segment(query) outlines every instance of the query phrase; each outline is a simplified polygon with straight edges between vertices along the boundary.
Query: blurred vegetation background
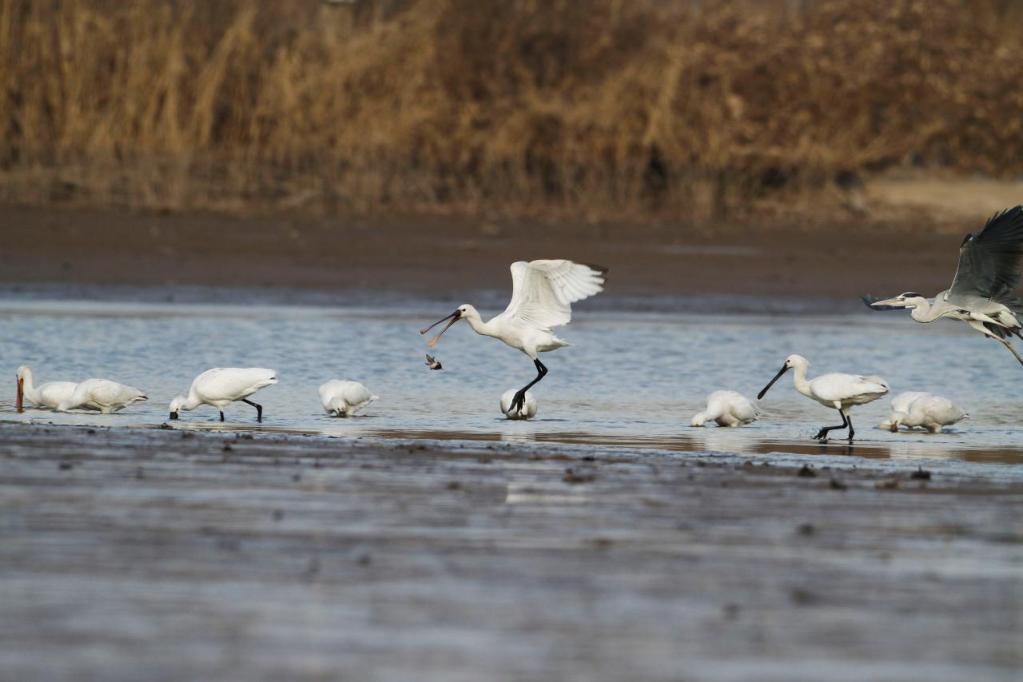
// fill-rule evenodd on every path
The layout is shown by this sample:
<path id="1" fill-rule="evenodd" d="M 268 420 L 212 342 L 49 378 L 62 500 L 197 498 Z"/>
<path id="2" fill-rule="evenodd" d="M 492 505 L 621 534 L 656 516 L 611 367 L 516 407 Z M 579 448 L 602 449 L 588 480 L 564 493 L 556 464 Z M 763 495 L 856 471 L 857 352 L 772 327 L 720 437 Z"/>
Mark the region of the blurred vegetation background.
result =
<path id="1" fill-rule="evenodd" d="M 309 0 L 0 0 L 0 201 L 21 204 L 64 203 L 173 209 L 492 212 L 596 219 L 677 216 L 694 219 L 790 212 L 830 206 L 856 212 L 849 198 L 866 179 L 896 170 L 928 175 L 1020 179 L 1023 165 L 1023 3 L 1017 0 L 587 0 L 359 0 L 352 2 Z"/>

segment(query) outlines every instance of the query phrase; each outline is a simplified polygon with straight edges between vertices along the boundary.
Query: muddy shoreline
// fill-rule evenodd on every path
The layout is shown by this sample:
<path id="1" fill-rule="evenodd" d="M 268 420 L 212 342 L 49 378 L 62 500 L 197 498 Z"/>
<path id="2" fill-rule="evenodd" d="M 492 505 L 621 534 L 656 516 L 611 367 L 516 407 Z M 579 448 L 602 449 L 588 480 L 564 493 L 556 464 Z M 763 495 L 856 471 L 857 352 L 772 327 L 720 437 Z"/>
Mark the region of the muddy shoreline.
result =
<path id="1" fill-rule="evenodd" d="M 387 443 L 274 435 L 0 424 L 0 598 L 0 671 L 10 680 L 131 679 L 143 668 L 150 679 L 349 679 L 780 680 L 1012 680 L 1019 668 L 1022 483 L 1003 479 L 847 457 L 790 462 L 704 453 L 667 456 L 601 448 L 558 450 L 543 445 Z"/>
<path id="2" fill-rule="evenodd" d="M 485 290 L 504 293 L 511 286 L 508 265 L 515 260 L 562 256 L 611 268 L 606 297 L 617 299 L 617 307 L 643 308 L 648 301 L 679 299 L 687 307 L 763 306 L 763 301 L 791 299 L 840 301 L 851 310 L 863 293 L 942 290 L 954 271 L 961 233 L 953 230 L 903 229 L 868 224 L 831 229 L 731 228 L 710 235 L 683 224 L 580 224 L 413 216 L 386 218 L 319 218 L 288 214 L 241 217 L 199 213 L 166 214 L 107 210 L 9 207 L 0 209 L 0 286 L 36 289 L 49 287 L 69 295 L 105 287 L 129 296 L 138 287 L 158 288 L 170 295 L 196 287 L 214 287 L 257 295 L 286 289 L 299 299 L 308 291 L 351 301 L 368 296 L 427 297 L 456 300 L 470 292 Z"/>

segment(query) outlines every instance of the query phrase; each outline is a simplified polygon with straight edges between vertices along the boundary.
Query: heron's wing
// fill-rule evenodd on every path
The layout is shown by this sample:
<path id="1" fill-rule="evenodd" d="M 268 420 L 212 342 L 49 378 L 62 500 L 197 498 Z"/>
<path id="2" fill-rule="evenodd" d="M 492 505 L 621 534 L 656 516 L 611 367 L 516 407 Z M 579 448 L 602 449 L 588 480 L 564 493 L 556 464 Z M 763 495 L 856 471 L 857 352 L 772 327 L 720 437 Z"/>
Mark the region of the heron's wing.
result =
<path id="1" fill-rule="evenodd" d="M 510 302 L 503 315 L 529 323 L 539 328 L 548 329 L 567 324 L 571 318 L 571 303 L 587 298 L 603 290 L 606 270 L 565 260 L 537 260 L 529 262 L 520 261 L 512 264 L 513 294 Z"/>
<path id="2" fill-rule="evenodd" d="M 958 296 L 971 294 L 993 299 L 1009 297 L 1020 281 L 1019 263 L 1023 253 L 1023 206 L 1017 206 L 991 216 L 980 233 L 967 235 L 961 246 L 958 267 L 951 286 L 944 296 L 945 300 L 953 300 Z"/>

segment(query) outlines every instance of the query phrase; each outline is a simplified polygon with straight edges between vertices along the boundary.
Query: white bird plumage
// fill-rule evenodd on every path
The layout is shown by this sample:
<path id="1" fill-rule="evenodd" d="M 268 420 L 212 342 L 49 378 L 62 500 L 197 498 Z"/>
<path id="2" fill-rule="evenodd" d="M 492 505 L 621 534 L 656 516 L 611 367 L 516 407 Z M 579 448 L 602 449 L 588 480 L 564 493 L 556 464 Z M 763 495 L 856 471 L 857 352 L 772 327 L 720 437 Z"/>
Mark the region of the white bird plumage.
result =
<path id="1" fill-rule="evenodd" d="M 525 394 L 523 404 L 516 409 L 512 410 L 512 403 L 517 390 L 515 389 L 509 389 L 500 397 L 500 410 L 508 419 L 517 420 L 522 420 L 529 419 L 535 416 L 537 412 L 537 402 L 532 393 L 527 391 Z"/>
<path id="2" fill-rule="evenodd" d="M 17 369 L 16 376 L 17 381 L 16 408 L 19 413 L 23 408 L 23 398 L 27 398 L 35 407 L 54 409 L 64 401 L 70 399 L 77 382 L 60 381 L 46 382 L 35 387 L 33 374 L 30 368 L 26 366 L 22 366 Z"/>
<path id="3" fill-rule="evenodd" d="M 118 411 L 136 402 L 144 401 L 148 399 L 144 392 L 136 388 L 105 379 L 91 378 L 77 384 L 71 395 L 64 399 L 56 407 L 56 411 L 68 411 L 74 409 L 88 409 L 97 410 L 105 414 Z"/>
<path id="4" fill-rule="evenodd" d="M 970 416 L 948 398 L 925 392 L 904 392 L 895 397 L 891 402 L 892 411 L 889 417 L 879 427 L 896 432 L 902 425 L 911 430 L 916 427 L 924 428 L 932 433 L 940 433 L 943 427 L 952 425 Z"/>
<path id="5" fill-rule="evenodd" d="M 758 411 L 749 400 L 738 392 L 730 390 L 718 390 L 708 395 L 705 409 L 692 417 L 691 425 L 695 427 L 703 427 L 707 421 L 715 421 L 719 427 L 736 427 L 754 422 L 758 417 Z"/>
<path id="6" fill-rule="evenodd" d="M 256 408 L 258 422 L 262 422 L 262 406 L 246 398 L 266 387 L 277 383 L 276 370 L 264 368 L 213 368 L 203 372 L 194 379 L 187 395 L 180 395 L 173 399 L 170 405 L 170 419 L 178 419 L 180 410 L 191 410 L 203 404 L 211 405 L 217 408 L 220 414 L 220 421 L 224 421 L 223 408 L 231 402 L 242 401 Z"/>
<path id="7" fill-rule="evenodd" d="M 826 440 L 829 431 L 848 427 L 848 440 L 853 441 L 854 431 L 848 412 L 852 406 L 869 403 L 889 393 L 889 386 L 885 380 L 876 376 L 865 376 L 840 373 L 831 373 L 822 375 L 808 381 L 806 371 L 810 364 L 806 358 L 800 355 L 794 354 L 788 357 L 782 367 L 772 380 L 758 394 L 758 399 L 762 399 L 769 389 L 788 369 L 794 369 L 794 385 L 797 391 L 823 405 L 838 410 L 844 421 L 839 426 L 822 427 L 814 437 L 818 440 Z"/>
<path id="8" fill-rule="evenodd" d="M 379 398 L 374 395 L 361 383 L 349 380 L 331 380 L 326 382 L 319 387 L 319 396 L 324 410 L 329 414 L 339 417 L 345 417 L 352 416 Z"/>
<path id="9" fill-rule="evenodd" d="M 527 390 L 544 378 L 548 370 L 538 358 L 539 353 L 548 352 L 570 345 L 553 334 L 553 328 L 568 324 L 571 319 L 571 304 L 602 292 L 607 270 L 566 260 L 535 260 L 530 262 L 518 261 L 510 266 L 513 284 L 512 297 L 505 311 L 487 321 L 483 321 L 478 311 L 471 305 L 463 304 L 453 313 L 419 332 L 424 334 L 442 322 L 448 321 L 447 325 L 427 343 L 429 347 L 434 347 L 442 335 L 457 321 L 463 318 L 477 334 L 496 338 L 526 354 L 533 361 L 538 373 L 535 379 L 515 393 L 509 411 L 517 411 L 522 407 Z"/>

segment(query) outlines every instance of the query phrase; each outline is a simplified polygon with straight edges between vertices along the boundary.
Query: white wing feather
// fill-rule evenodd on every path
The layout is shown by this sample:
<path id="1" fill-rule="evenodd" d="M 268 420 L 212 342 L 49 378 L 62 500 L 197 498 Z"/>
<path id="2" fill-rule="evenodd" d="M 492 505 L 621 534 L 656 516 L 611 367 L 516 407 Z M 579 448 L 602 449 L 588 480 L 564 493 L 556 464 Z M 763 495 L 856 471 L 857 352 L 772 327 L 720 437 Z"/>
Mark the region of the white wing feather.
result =
<path id="1" fill-rule="evenodd" d="M 519 261 L 512 264 L 513 294 L 510 302 L 503 315 L 546 330 L 567 324 L 571 319 L 571 303 L 590 297 L 602 291 L 604 283 L 604 273 L 594 268 L 567 260 L 536 260 L 529 262 Z"/>
<path id="2" fill-rule="evenodd" d="M 202 373 L 193 381 L 192 389 L 200 397 L 211 400 L 236 400 L 246 397 L 267 386 L 277 383 L 275 370 L 264 368 L 213 368 Z"/>

